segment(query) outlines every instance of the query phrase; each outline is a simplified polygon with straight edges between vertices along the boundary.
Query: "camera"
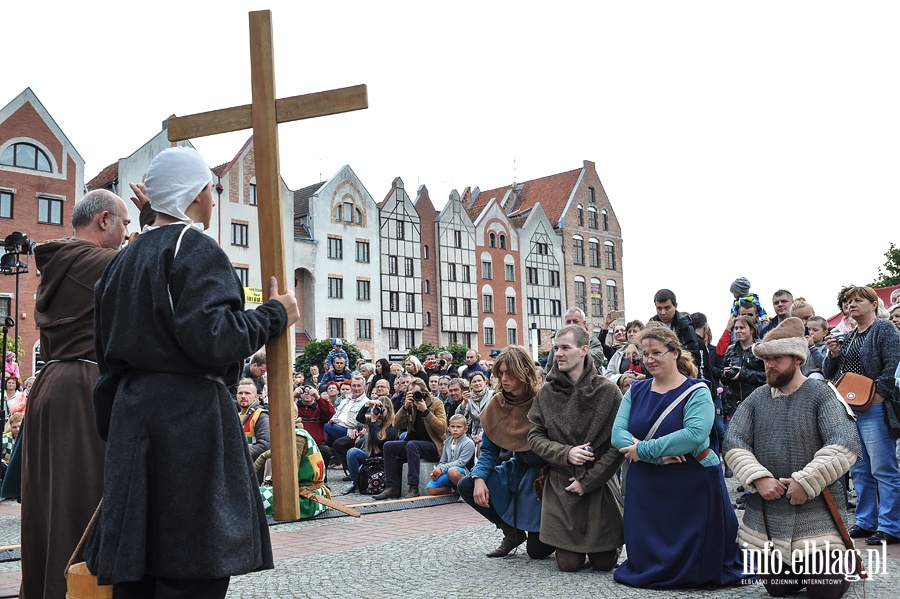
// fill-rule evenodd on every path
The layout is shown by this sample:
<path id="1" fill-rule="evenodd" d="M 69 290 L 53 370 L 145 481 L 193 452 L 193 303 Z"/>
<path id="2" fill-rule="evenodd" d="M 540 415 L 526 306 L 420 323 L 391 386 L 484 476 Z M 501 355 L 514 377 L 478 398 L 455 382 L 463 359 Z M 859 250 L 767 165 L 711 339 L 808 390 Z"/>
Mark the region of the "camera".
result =
<path id="1" fill-rule="evenodd" d="M 641 363 L 641 358 L 637 353 L 633 353 L 632 356 L 631 361 L 634 366 L 640 365 Z"/>
<path id="2" fill-rule="evenodd" d="M 589 445 L 584 448 L 584 449 L 586 452 L 593 453 L 594 450 L 592 446 Z"/>
<path id="3" fill-rule="evenodd" d="M 737 375 L 737 373 L 733 367 L 729 366 L 724 369 L 722 373 L 722 377 L 732 381 Z"/>
<path id="4" fill-rule="evenodd" d="M 442 359 L 439 361 L 439 365 L 441 369 L 445 369 L 446 367 L 446 360 Z"/>
<path id="5" fill-rule="evenodd" d="M 420 391 L 415 391 L 413 394 L 413 400 L 417 402 L 419 401 L 423 401 L 425 399 L 425 395 Z"/>
<path id="6" fill-rule="evenodd" d="M 374 415 L 379 415 L 383 413 L 384 413 L 385 409 L 382 405 L 376 405 L 372 407 L 371 412 Z"/>

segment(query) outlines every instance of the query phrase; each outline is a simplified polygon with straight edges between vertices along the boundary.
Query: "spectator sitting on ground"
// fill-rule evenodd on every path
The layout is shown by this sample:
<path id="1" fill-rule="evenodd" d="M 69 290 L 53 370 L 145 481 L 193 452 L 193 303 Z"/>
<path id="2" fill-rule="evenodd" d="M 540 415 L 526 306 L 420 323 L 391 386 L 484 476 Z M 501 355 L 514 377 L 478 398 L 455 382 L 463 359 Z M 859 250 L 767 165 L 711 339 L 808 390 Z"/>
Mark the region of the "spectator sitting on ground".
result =
<path id="1" fill-rule="evenodd" d="M 476 447 L 474 441 L 466 433 L 468 429 L 465 417 L 460 414 L 455 414 L 450 417 L 448 426 L 451 437 L 445 441 L 440 461 L 432 471 L 426 490 L 429 495 L 443 495 L 453 493 L 459 480 L 468 475 L 474 461 Z M 479 374 L 473 376 L 478 376 L 483 380 L 484 376 Z"/>
<path id="2" fill-rule="evenodd" d="M 347 451 L 345 459 L 348 467 L 351 484 L 343 490 L 344 495 L 355 492 L 364 492 L 367 481 L 359 481 L 360 468 L 367 458 L 382 454 L 384 443 L 398 439 L 398 433 L 393 426 L 394 413 L 391 401 L 385 392 L 387 388 L 386 381 L 380 381 L 380 385 L 375 390 L 375 397 L 371 399 L 361 408 L 356 417 L 358 421 L 366 427 L 365 431 L 363 448 L 353 446 Z"/>
<path id="3" fill-rule="evenodd" d="M 342 340 L 335 338 L 333 341 L 332 348 L 327 355 L 325 359 L 325 365 L 328 371 L 333 368 L 333 362 L 336 357 L 341 357 L 345 360 L 345 365 L 349 363 L 349 358 L 347 353 L 343 348 Z"/>
<path id="4" fill-rule="evenodd" d="M 323 393 L 328 382 L 333 381 L 340 383 L 345 380 L 350 380 L 351 375 L 346 366 L 347 362 L 346 358 L 337 355 L 332 362 L 332 369 L 327 372 L 320 378 L 319 385 L 319 392 Z"/>

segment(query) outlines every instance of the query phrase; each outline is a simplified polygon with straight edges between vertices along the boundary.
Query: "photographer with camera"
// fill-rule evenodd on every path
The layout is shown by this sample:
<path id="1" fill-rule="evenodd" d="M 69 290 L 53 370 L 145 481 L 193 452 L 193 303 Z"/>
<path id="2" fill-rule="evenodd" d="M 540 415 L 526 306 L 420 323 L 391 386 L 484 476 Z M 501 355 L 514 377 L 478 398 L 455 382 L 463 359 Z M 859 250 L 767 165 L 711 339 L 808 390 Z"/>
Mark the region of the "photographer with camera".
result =
<path id="1" fill-rule="evenodd" d="M 447 436 L 447 419 L 443 404 L 429 393 L 425 382 L 416 377 L 409 384 L 402 408 L 394 415 L 394 429 L 407 431 L 404 440 L 385 442 L 383 449 L 385 461 L 386 489 L 381 493 L 373 497 L 377 500 L 401 498 L 400 478 L 403 463 L 408 462 L 408 473 L 409 497 L 419 496 L 419 472 L 421 459 L 437 462 L 443 450 L 443 443 Z"/>
<path id="2" fill-rule="evenodd" d="M 761 359 L 757 358 L 751 350 L 753 344 L 759 340 L 756 320 L 747 316 L 739 316 L 729 320 L 735 336 L 735 342 L 726 349 L 721 380 L 724 388 L 723 401 L 723 412 L 726 422 L 730 420 L 738 405 L 757 388 L 766 383 L 765 367 Z"/>
<path id="3" fill-rule="evenodd" d="M 364 449 L 357 447 L 353 447 L 348 450 L 346 457 L 351 483 L 341 493 L 345 495 L 355 492 L 365 492 L 367 480 L 359 481 L 360 466 L 369 458 L 383 454 L 383 447 L 386 442 L 397 440 L 398 432 L 393 426 L 394 413 L 392 404 L 388 396 L 389 387 L 386 380 L 380 380 L 373 391 L 374 395 L 360 410 L 356 417 L 357 421 L 366 427 Z"/>

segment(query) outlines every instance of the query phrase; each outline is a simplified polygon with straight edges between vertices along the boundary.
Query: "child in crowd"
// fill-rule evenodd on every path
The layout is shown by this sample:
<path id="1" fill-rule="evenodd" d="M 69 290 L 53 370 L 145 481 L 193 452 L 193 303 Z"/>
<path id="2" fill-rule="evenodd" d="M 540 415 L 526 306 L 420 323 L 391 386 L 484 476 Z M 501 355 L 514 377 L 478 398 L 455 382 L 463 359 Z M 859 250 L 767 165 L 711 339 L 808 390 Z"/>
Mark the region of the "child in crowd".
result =
<path id="1" fill-rule="evenodd" d="M 452 493 L 456 488 L 458 481 L 469 474 L 468 466 L 470 467 L 475 454 L 475 442 L 466 433 L 468 429 L 465 416 L 459 414 L 455 414 L 449 418 L 449 430 L 451 437 L 444 445 L 439 465 L 435 466 L 430 476 L 432 480 L 427 484 L 427 494 L 432 495 L 443 495 Z"/>
<path id="2" fill-rule="evenodd" d="M 341 339 L 335 338 L 333 341 L 333 347 L 326 357 L 325 362 L 326 370 L 333 370 L 333 360 L 337 357 L 343 357 L 348 368 L 350 366 L 348 354 L 343 348 L 343 344 Z"/>
<path id="3" fill-rule="evenodd" d="M 740 277 L 731 284 L 730 291 L 734 298 L 730 316 L 735 317 L 739 316 L 739 311 L 742 302 L 747 301 L 756 305 L 758 317 L 760 322 L 768 320 L 768 316 L 760 302 L 758 294 L 750 292 L 750 283 L 748 279 Z"/>
<path id="4" fill-rule="evenodd" d="M 823 379 L 822 370 L 827 351 L 824 338 L 829 332 L 827 320 L 820 316 L 811 316 L 807 321 L 806 326 L 808 331 L 807 338 L 809 345 L 809 352 L 811 357 L 812 367 L 809 378 Z"/>

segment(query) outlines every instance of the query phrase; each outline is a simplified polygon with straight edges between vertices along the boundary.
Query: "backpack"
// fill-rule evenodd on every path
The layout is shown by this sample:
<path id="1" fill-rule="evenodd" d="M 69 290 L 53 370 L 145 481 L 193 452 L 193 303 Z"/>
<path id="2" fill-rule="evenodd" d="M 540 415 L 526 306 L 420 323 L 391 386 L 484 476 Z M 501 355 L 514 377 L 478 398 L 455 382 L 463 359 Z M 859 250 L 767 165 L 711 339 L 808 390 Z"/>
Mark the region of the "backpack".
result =
<path id="1" fill-rule="evenodd" d="M 371 495 L 378 494 L 385 490 L 386 484 L 384 466 L 384 457 L 379 455 L 379 456 L 368 457 L 360 468 L 358 479 L 358 487 L 361 494 Z"/>

